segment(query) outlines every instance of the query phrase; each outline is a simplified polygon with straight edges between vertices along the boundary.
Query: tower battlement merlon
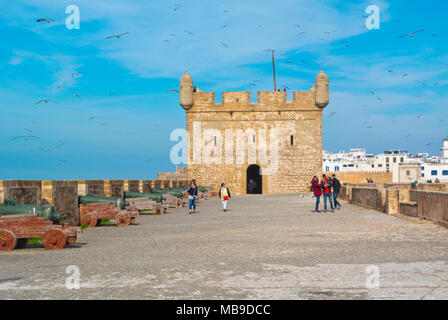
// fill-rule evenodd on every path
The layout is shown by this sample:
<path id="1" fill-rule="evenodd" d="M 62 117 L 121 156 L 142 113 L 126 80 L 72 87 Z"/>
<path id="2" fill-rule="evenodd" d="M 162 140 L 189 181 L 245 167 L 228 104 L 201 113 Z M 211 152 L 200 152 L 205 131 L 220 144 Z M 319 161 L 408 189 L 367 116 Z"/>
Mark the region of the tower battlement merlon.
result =
<path id="1" fill-rule="evenodd" d="M 250 103 L 251 93 L 247 91 L 242 91 L 244 92 L 223 92 L 222 95 L 222 104 L 226 105 L 227 104 L 248 104 Z"/>

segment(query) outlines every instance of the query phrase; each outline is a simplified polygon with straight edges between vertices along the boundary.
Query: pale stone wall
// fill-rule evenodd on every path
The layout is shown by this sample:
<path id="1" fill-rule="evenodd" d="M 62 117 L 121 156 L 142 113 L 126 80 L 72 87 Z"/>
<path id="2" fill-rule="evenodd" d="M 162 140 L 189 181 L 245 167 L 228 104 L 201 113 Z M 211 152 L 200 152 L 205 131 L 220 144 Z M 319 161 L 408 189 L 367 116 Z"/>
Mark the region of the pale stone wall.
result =
<path id="1" fill-rule="evenodd" d="M 189 139 L 187 143 L 187 180 L 196 179 L 198 185 L 217 187 L 224 181 L 233 194 L 246 194 L 246 171 L 249 165 L 256 164 L 262 168 L 262 193 L 283 193 L 304 192 L 308 190 L 310 181 L 314 175 L 320 175 L 322 166 L 322 109 L 315 105 L 313 91 L 307 92 L 294 92 L 292 101 L 287 101 L 285 92 L 258 92 L 258 103 L 250 103 L 250 92 L 223 92 L 222 103 L 215 103 L 215 94 L 208 92 L 195 92 L 193 98 L 193 106 L 187 110 L 187 121 L 186 125 Z M 270 149 L 271 142 L 270 135 L 273 128 L 278 129 L 278 168 L 270 175 L 266 175 L 267 171 L 272 165 L 268 158 L 276 151 Z M 252 153 L 256 155 L 255 160 L 249 161 L 248 154 L 253 148 L 253 135 L 255 135 L 255 144 L 259 145 L 262 139 L 266 140 L 266 152 L 259 150 Z M 197 157 L 204 152 L 213 156 L 209 164 Z M 204 137 L 206 130 L 216 130 L 218 136 L 215 147 L 214 136 Z M 200 123 L 201 130 L 194 129 L 195 123 Z M 248 137 L 237 136 L 238 129 Z M 230 130 L 235 134 L 232 138 L 227 134 Z M 291 134 L 294 138 L 291 146 Z M 265 153 L 267 157 L 259 157 Z"/>

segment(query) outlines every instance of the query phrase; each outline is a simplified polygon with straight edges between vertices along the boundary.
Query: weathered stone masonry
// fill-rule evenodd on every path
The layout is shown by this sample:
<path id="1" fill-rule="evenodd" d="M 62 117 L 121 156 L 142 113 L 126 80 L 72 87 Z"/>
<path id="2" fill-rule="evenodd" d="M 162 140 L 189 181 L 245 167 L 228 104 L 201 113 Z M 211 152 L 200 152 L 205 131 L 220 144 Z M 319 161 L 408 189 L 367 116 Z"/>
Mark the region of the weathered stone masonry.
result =
<path id="1" fill-rule="evenodd" d="M 322 110 L 329 102 L 329 78 L 322 71 L 316 78 L 316 87 L 304 92 L 293 91 L 293 100 L 287 100 L 286 92 L 258 92 L 258 99 L 256 103 L 250 102 L 250 92 L 223 92 L 222 103 L 215 103 L 215 92 L 193 92 L 193 80 L 187 72 L 180 80 L 180 104 L 186 111 L 186 127 L 188 135 L 187 148 L 187 179 L 196 179 L 198 185 L 207 185 L 217 188 L 223 181 L 236 194 L 246 194 L 247 174 L 248 166 L 254 164 L 260 166 L 262 173 L 262 193 L 283 193 L 304 192 L 309 189 L 309 183 L 313 175 L 321 175 L 322 167 Z M 278 153 L 278 166 L 271 174 L 265 175 L 269 168 L 273 168 L 272 159 Z M 278 133 L 278 152 L 275 149 L 275 139 L 270 135 L 274 128 Z M 203 157 L 204 153 L 211 154 L 213 161 L 206 164 Z M 247 155 L 256 152 L 255 160 L 249 160 Z M 260 147 L 264 139 L 267 151 Z M 214 136 L 209 133 L 217 132 Z"/>

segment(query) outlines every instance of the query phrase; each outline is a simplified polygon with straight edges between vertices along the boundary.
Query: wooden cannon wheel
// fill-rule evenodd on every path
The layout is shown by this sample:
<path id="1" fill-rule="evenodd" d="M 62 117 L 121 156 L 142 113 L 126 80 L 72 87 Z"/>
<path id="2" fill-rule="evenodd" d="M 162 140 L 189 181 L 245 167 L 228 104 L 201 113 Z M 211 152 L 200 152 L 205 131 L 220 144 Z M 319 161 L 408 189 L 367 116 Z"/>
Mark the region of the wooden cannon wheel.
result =
<path id="1" fill-rule="evenodd" d="M 53 228 L 53 229 L 48 230 L 45 234 L 42 240 L 44 247 L 48 250 L 57 249 L 61 249 L 65 247 L 67 243 L 67 236 L 65 232 L 61 229 L 57 228 Z"/>
<path id="2" fill-rule="evenodd" d="M 120 212 L 116 214 L 115 221 L 117 226 L 125 226 L 129 225 L 130 221 L 130 214 L 129 214 L 125 212 Z"/>
<path id="3" fill-rule="evenodd" d="M 15 235 L 12 231 L 8 230 L 0 230 L 0 250 L 12 250 L 15 248 L 17 243 L 17 239 Z"/>
<path id="4" fill-rule="evenodd" d="M 97 219 L 95 215 L 91 213 L 89 213 L 84 215 L 81 223 L 84 224 L 85 224 L 89 227 L 87 228 L 92 228 L 96 226 L 97 224 Z"/>
<path id="5" fill-rule="evenodd" d="M 27 238 L 19 238 L 21 239 L 17 239 L 16 249 L 17 247 L 17 249 L 21 249 L 25 248 L 28 240 Z"/>

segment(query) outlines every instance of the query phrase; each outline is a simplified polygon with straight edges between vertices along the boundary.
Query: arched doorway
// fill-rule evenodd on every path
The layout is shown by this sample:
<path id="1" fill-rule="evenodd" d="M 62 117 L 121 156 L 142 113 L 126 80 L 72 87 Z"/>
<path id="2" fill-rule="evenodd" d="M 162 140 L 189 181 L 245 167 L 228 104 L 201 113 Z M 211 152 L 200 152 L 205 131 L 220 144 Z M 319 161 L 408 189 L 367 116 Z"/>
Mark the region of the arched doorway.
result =
<path id="1" fill-rule="evenodd" d="M 250 165 L 247 169 L 246 176 L 246 190 L 247 194 L 262 194 L 262 179 L 261 170 L 260 166 L 253 164 L 254 165 Z M 252 189 L 254 190 L 250 190 L 249 185 L 250 180 L 253 180 L 255 184 L 255 188 Z"/>

